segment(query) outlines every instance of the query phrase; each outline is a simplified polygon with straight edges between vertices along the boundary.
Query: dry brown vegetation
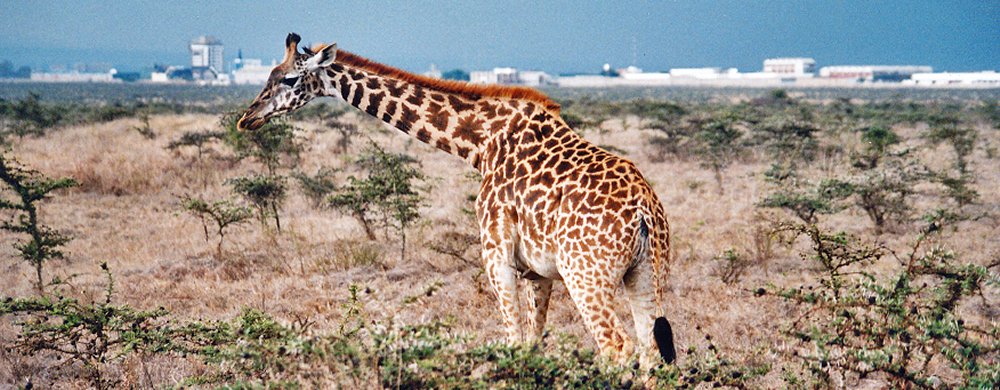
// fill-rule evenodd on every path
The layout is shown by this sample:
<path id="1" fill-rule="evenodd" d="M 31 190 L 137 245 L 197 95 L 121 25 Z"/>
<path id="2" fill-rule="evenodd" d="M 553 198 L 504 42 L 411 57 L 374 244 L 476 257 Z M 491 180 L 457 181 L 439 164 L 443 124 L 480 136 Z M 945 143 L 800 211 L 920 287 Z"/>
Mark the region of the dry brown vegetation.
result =
<path id="1" fill-rule="evenodd" d="M 399 260 L 399 241 L 391 234 L 370 242 L 354 218 L 327 208 L 319 208 L 290 180 L 290 193 L 281 212 L 282 231 L 253 222 L 232 227 L 218 256 L 215 239 L 206 241 L 200 222 L 180 208 L 181 195 L 189 194 L 213 199 L 232 198 L 226 179 L 263 169 L 254 160 L 238 160 L 222 142 L 210 142 L 202 153 L 192 148 L 167 149 L 168 144 L 186 132 L 218 128 L 218 114 L 159 114 L 147 119 L 157 138 L 150 139 L 133 130 L 144 125 L 137 117 L 59 128 L 42 136 L 14 139 L 11 152 L 23 163 L 51 177 L 73 177 L 80 185 L 60 191 L 41 208 L 45 223 L 74 237 L 65 247 L 66 258 L 49 263 L 44 272 L 67 281 L 64 293 L 88 303 L 103 300 L 106 281 L 99 265 L 106 261 L 115 278 L 113 300 L 145 311 L 165 307 L 178 320 L 231 319 L 248 307 L 269 313 L 284 324 L 310 323 L 310 331 L 321 332 L 341 326 L 350 285 L 362 286 L 359 301 L 372 324 L 417 324 L 451 317 L 454 331 L 475 335 L 481 343 L 502 338 L 499 316 L 476 259 L 475 226 L 467 213 L 478 184 L 465 163 L 351 111 L 336 120 L 359 128 L 359 138 L 346 147 L 342 133 L 309 119 L 294 122 L 305 149 L 294 165 L 282 169 L 312 174 L 323 168 L 334 168 L 333 182 L 341 183 L 353 172 L 350 162 L 369 138 L 388 150 L 416 157 L 431 186 L 418 223 L 410 235 L 406 259 Z M 581 132 L 591 141 L 617 149 L 639 166 L 663 200 L 672 228 L 672 258 L 666 302 L 680 352 L 713 346 L 737 362 L 768 365 L 771 371 L 747 384 L 752 387 L 784 387 L 782 368 L 794 365 L 794 348 L 782 334 L 795 306 L 773 296 L 755 296 L 758 287 L 809 285 L 816 265 L 800 258 L 807 242 L 784 243 L 771 233 L 772 221 L 794 219 L 791 213 L 757 206 L 774 188 L 763 175 L 774 161 L 763 146 L 751 147 L 721 168 L 721 176 L 692 156 L 665 155 L 656 141 L 663 133 L 653 128 L 655 120 L 632 113 L 584 114 L 595 124 Z M 1000 257 L 1000 169 L 996 154 L 1000 133 L 991 123 L 975 122 L 976 144 L 967 159 L 979 198 L 969 210 L 979 216 L 948 228 L 932 242 L 957 252 L 963 262 L 988 266 Z M 91 386 L 73 367 L 58 368 L 48 355 L 25 356 L 10 348 L 19 327 L 6 317 L 0 324 L 0 387 L 24 386 L 29 380 L 37 385 L 70 388 Z M 185 357 L 138 354 L 109 369 L 123 387 L 172 386 L 209 370 L 205 363 Z M 903 254 L 923 227 L 920 222 L 904 222 L 880 235 L 862 209 L 848 207 L 819 221 L 824 230 L 845 231 Z M 804 178 L 820 178 L 843 169 L 843 158 L 864 146 L 857 132 L 820 133 L 821 148 L 815 162 L 800 169 Z M 891 128 L 926 166 L 946 171 L 954 163 L 954 152 L 947 143 L 931 144 L 922 137 L 928 123 L 897 123 Z M 14 234 L 0 236 L 1 296 L 34 295 L 31 266 L 17 260 L 11 245 Z M 583 347 L 594 348 L 564 288 L 556 286 L 547 327 L 553 332 L 579 336 Z M 993 288 L 959 309 L 984 327 L 997 326 L 1000 297 Z M 916 210 L 928 210 L 942 202 L 937 185 L 925 183 L 916 188 L 911 200 Z M 849 387 L 884 387 L 888 379 L 876 376 L 832 384 Z M 892 268 L 896 261 L 888 255 L 868 268 L 877 275 Z M 953 371 L 935 366 L 947 383 L 954 383 Z"/>

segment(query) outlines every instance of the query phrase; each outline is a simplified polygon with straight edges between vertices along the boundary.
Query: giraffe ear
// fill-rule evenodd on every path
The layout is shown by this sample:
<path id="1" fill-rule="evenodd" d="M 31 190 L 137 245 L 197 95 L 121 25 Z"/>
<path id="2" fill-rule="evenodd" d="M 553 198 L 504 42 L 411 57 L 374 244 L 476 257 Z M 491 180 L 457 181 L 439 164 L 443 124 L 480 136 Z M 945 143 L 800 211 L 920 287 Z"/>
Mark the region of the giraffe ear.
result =
<path id="1" fill-rule="evenodd" d="M 333 43 L 328 45 L 311 56 L 305 63 L 307 71 L 311 71 L 328 66 L 333 63 L 336 58 L 337 48 L 337 43 Z"/>
<path id="2" fill-rule="evenodd" d="M 286 63 L 295 59 L 295 57 L 298 52 L 298 45 L 301 40 L 300 36 L 295 33 L 289 33 L 286 38 L 285 43 L 285 57 L 282 63 Z"/>

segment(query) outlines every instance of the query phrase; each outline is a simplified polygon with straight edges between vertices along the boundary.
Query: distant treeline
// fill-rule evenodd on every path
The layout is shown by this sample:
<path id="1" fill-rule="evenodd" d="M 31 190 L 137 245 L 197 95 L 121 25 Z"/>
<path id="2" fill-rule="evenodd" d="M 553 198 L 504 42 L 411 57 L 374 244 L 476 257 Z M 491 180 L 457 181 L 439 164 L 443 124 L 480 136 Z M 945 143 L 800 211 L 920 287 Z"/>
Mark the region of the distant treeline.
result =
<path id="1" fill-rule="evenodd" d="M 22 66 L 15 69 L 15 65 L 11 61 L 7 60 L 2 60 L 0 63 L 0 78 L 4 78 L 27 79 L 31 77 L 31 71 L 30 67 L 26 66 Z"/>

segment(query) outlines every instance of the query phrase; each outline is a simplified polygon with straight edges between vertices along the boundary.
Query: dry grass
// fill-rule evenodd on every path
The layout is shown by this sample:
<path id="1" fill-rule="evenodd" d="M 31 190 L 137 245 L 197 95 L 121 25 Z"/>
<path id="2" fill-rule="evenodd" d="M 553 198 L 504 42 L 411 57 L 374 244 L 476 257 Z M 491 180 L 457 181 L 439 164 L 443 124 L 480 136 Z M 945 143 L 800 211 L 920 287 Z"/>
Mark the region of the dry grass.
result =
<path id="1" fill-rule="evenodd" d="M 222 257 L 216 259 L 214 241 L 205 241 L 199 221 L 180 210 L 177 196 L 187 193 L 217 198 L 230 195 L 222 181 L 258 168 L 253 162 L 234 162 L 220 146 L 198 161 L 190 151 L 175 153 L 164 147 L 183 132 L 216 127 L 217 117 L 208 115 L 154 116 L 149 123 L 160 136 L 149 141 L 130 128 L 139 124 L 133 119 L 63 129 L 44 138 L 19 140 L 12 151 L 25 163 L 51 176 L 72 176 L 81 182 L 81 187 L 61 193 L 45 206 L 43 217 L 47 223 L 76 237 L 67 247 L 68 259 L 48 265 L 48 275 L 71 276 L 72 294 L 90 301 L 101 297 L 104 282 L 97 264 L 107 260 L 117 279 L 116 301 L 140 308 L 165 307 L 180 318 L 231 318 L 246 306 L 265 310 L 288 322 L 301 317 L 316 321 L 315 330 L 336 327 L 349 284 L 359 284 L 369 288 L 362 300 L 374 320 L 410 323 L 454 316 L 456 328 L 475 332 L 488 341 L 501 338 L 498 312 L 477 265 L 427 248 L 434 240 L 472 228 L 461 209 L 477 185 L 465 175 L 472 170 L 460 161 L 398 133 L 377 127 L 352 113 L 342 120 L 357 122 L 365 134 L 387 149 L 416 156 L 434 184 L 406 261 L 399 262 L 397 241 L 365 242 L 360 227 L 350 218 L 328 210 L 317 210 L 294 188 L 281 217 L 286 224 L 281 234 L 250 223 L 230 232 Z M 667 301 L 680 352 L 692 345 L 703 345 L 706 333 L 722 351 L 741 358 L 777 362 L 785 351 L 778 328 L 791 309 L 780 302 L 754 298 L 751 291 L 767 281 L 790 284 L 806 281 L 805 265 L 794 250 L 769 241 L 761 226 L 768 217 L 754 206 L 768 191 L 761 175 L 767 163 L 737 163 L 725 171 L 725 193 L 717 193 L 712 173 L 689 161 L 653 162 L 647 140 L 650 135 L 635 117 L 605 122 L 606 131 L 585 134 L 595 142 L 620 148 L 640 167 L 660 195 L 671 221 L 673 257 Z M 994 217 L 960 224 L 961 234 L 949 233 L 948 244 L 967 261 L 983 264 L 1000 254 L 1000 225 Z M 333 131 L 318 132 L 316 124 L 302 123 L 307 149 L 297 169 L 311 173 L 321 166 L 342 167 L 364 144 L 357 141 L 346 155 L 336 154 L 338 135 Z M 155 367 L 153 382 L 168 385 L 199 372 L 199 366 L 183 359 L 150 358 L 140 363 L 130 359 L 121 369 L 128 383 L 136 384 L 139 367 Z M 1000 165 L 979 147 L 970 159 L 986 211 L 1000 213 Z M 15 259 L 9 244 L 14 237 L 0 235 L 0 253 L 3 257 L 0 294 L 8 296 L 32 295 L 29 268 Z M 593 347 L 563 286 L 556 286 L 548 328 L 578 336 Z M 26 376 L 58 377 L 58 373 L 38 374 L 38 361 L 5 353 L 0 358 L 0 387 L 18 386 Z M 716 274 L 716 255 L 731 247 L 753 258 L 754 264 L 738 284 L 726 285 Z M 873 230 L 863 213 L 851 209 L 827 219 L 825 225 L 870 237 Z M 948 148 L 922 150 L 920 157 L 933 166 L 947 165 L 951 158 Z M 904 231 L 880 237 L 891 248 L 902 248 L 909 236 Z M 1000 132 L 982 127 L 979 138 L 990 145 L 1000 145 Z M 920 128 L 898 128 L 907 142 L 917 145 Z M 975 308 L 986 321 L 997 321 L 995 308 Z M 10 338 L 16 331 L 7 321 L 0 325 L 0 338 Z M 429 285 L 439 282 L 444 286 L 431 296 L 421 295 Z M 777 372 L 761 380 L 762 387 L 776 386 Z M 60 383 L 61 388 L 85 387 L 83 380 Z"/>

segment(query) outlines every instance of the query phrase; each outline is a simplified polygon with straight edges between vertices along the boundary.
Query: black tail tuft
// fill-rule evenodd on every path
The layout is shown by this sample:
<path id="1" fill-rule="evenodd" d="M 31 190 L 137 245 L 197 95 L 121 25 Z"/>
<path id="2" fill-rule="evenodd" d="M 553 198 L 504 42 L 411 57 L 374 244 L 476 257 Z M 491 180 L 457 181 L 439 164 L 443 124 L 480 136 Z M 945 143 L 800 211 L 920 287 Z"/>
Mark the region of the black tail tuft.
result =
<path id="1" fill-rule="evenodd" d="M 662 317 L 658 317 L 654 323 L 653 330 L 653 334 L 660 354 L 666 363 L 672 363 L 676 358 L 676 354 L 671 326 L 666 318 Z"/>

